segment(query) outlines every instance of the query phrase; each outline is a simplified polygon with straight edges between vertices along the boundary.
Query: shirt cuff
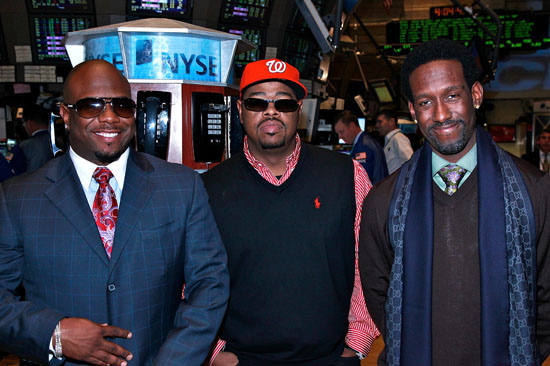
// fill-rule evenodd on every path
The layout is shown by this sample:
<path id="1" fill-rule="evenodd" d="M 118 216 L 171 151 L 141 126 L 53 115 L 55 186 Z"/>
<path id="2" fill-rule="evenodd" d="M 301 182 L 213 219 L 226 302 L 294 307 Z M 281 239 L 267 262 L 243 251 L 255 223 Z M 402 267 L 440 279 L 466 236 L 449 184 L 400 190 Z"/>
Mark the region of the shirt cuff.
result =
<path id="1" fill-rule="evenodd" d="M 358 330 L 360 329 L 349 328 L 345 339 L 347 347 L 355 351 L 360 360 L 367 356 L 374 341 L 379 334 L 380 333 L 376 330 L 375 334 L 370 334 L 366 331 Z"/>
<path id="2" fill-rule="evenodd" d="M 217 355 L 225 349 L 225 347 L 226 341 L 219 339 L 218 339 L 215 347 L 213 351 L 212 352 L 208 365 L 211 366 L 213 362 Z"/>

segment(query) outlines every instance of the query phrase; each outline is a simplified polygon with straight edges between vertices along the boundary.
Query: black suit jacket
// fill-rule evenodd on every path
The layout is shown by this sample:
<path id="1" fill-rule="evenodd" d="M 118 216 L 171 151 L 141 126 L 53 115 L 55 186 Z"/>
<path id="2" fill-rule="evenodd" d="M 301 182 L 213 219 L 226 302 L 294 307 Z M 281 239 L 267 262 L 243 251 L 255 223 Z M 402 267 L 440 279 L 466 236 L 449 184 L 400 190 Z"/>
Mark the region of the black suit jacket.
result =
<path id="1" fill-rule="evenodd" d="M 207 355 L 225 311 L 229 288 L 226 255 L 200 177 L 190 169 L 140 153 L 131 152 L 128 161 L 111 259 L 107 257 L 88 203 L 69 154 L 51 161 L 37 171 L 10 179 L 0 185 L 0 347 L 25 359 L 40 363 L 47 363 L 49 342 L 57 322 L 64 317 L 84 317 L 99 323 L 106 323 L 130 330 L 133 334 L 132 339 L 117 339 L 113 340 L 133 353 L 132 365 L 199 365 Z M 14 291 L 21 283 L 26 290 L 26 301 L 20 301 Z M 182 289 L 185 281 L 185 298 L 182 302 Z M 64 365 L 76 365 L 70 359 Z"/>
<path id="2" fill-rule="evenodd" d="M 533 152 L 522 155 L 522 159 L 527 161 L 534 165 L 538 169 L 540 169 L 540 151 L 537 149 L 536 148 Z"/>

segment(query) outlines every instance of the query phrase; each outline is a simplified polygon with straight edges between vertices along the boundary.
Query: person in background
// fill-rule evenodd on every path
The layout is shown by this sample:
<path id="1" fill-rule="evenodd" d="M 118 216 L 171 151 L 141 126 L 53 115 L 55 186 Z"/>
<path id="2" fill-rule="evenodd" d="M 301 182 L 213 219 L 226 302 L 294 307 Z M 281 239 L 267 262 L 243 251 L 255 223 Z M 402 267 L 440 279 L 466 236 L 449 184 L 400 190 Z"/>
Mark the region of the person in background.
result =
<path id="1" fill-rule="evenodd" d="M 543 129 L 540 133 L 536 138 L 536 148 L 533 152 L 523 155 L 521 159 L 528 161 L 535 166 L 546 173 L 550 173 L 550 129 Z"/>
<path id="2" fill-rule="evenodd" d="M 298 69 L 283 61 L 271 58 L 250 63 L 245 67 L 240 84 L 240 98 L 236 103 L 245 132 L 244 150 L 202 175 L 214 214 L 227 250 L 231 282 L 231 296 L 225 320 L 220 331 L 220 338 L 211 357 L 213 365 L 269 366 L 277 365 L 359 365 L 378 333 L 365 306 L 356 266 L 356 243 L 363 199 L 372 185 L 360 164 L 344 155 L 302 143 L 297 133 L 297 126 L 306 89 L 300 82 Z"/>
<path id="3" fill-rule="evenodd" d="M 0 182 L 1 182 L 15 175 L 15 174 L 10 164 L 10 163 L 5 157 L 3 153 L 0 153 Z"/>
<path id="4" fill-rule="evenodd" d="M 23 108 L 23 124 L 29 138 L 18 144 L 25 158 L 25 171 L 31 172 L 37 169 L 53 158 L 52 145 L 49 128 L 50 118 L 50 113 L 40 106 L 36 105 L 30 105 Z"/>
<path id="5" fill-rule="evenodd" d="M 391 174 L 401 167 L 412 156 L 413 152 L 409 138 L 402 132 L 397 123 L 397 113 L 392 110 L 386 110 L 381 112 L 377 115 L 375 127 L 382 137 L 384 135 L 384 148 L 383 148 L 389 174 Z"/>
<path id="6" fill-rule="evenodd" d="M 68 74 L 64 87 L 64 103 L 61 107 L 61 116 L 68 127 L 71 145 L 68 153 L 47 163 L 44 167 L 21 176 L 0 183 L 0 349 L 22 357 L 21 364 L 80 365 L 199 365 L 206 357 L 224 315 L 228 297 L 229 282 L 225 251 L 200 177 L 189 168 L 134 151 L 129 146 L 135 134 L 135 106 L 128 81 L 112 64 L 102 60 L 89 60 L 78 65 Z M 21 301 L 15 290 L 22 284 L 25 291 L 25 301 Z M 182 301 L 182 289 L 185 283 L 185 297 Z"/>
<path id="7" fill-rule="evenodd" d="M 415 47 L 404 61 L 401 77 L 403 92 L 407 98 L 409 110 L 427 141 L 397 172 L 371 190 L 365 201 L 360 233 L 359 264 L 366 303 L 384 338 L 385 350 L 379 359 L 379 365 L 489 366 L 500 365 L 540 365 L 550 352 L 550 178 L 527 162 L 503 151 L 476 121 L 476 112 L 483 100 L 483 87 L 477 80 L 479 72 L 472 54 L 465 46 L 451 40 L 437 39 Z"/>
<path id="8" fill-rule="evenodd" d="M 348 144 L 354 144 L 350 154 L 351 157 L 361 163 L 365 169 L 372 183 L 375 184 L 387 176 L 388 172 L 383 150 L 379 143 L 360 128 L 357 117 L 351 112 L 346 110 L 338 114 L 334 127 L 334 131 L 338 134 L 339 138 L 344 140 Z"/>

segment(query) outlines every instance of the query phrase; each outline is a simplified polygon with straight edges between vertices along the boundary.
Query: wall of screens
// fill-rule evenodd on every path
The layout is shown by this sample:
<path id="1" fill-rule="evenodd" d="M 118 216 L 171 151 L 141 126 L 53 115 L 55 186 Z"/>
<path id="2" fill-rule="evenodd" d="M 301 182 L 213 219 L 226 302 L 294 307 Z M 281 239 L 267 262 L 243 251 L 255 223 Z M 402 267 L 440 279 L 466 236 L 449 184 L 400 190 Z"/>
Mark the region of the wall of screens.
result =
<path id="1" fill-rule="evenodd" d="M 127 0 L 127 13 L 129 16 L 144 17 L 161 17 L 174 18 L 182 20 L 190 20 L 192 16 L 192 0 Z"/>
<path id="2" fill-rule="evenodd" d="M 31 47 L 33 55 L 33 62 L 39 64 L 67 64 L 69 61 L 65 48 L 61 43 L 65 35 L 69 32 L 87 29 L 95 26 L 94 16 L 89 15 L 69 15 L 65 16 L 30 16 L 29 19 L 31 38 Z"/>
<path id="3" fill-rule="evenodd" d="M 92 14 L 94 13 L 94 0 L 26 0 L 27 11 L 34 14 L 53 13 L 69 13 Z"/>
<path id="4" fill-rule="evenodd" d="M 475 35 L 479 36 L 487 46 L 493 46 L 493 42 L 488 36 L 484 35 L 483 31 L 469 16 L 455 16 L 439 17 L 432 19 L 393 21 L 386 25 L 386 45 L 383 50 L 390 55 L 407 54 L 413 45 L 437 38 L 447 38 L 462 42 L 468 46 Z M 509 13 L 498 13 L 503 26 L 500 47 L 501 49 L 518 50 L 529 50 L 542 49 L 550 47 L 549 20 L 550 16 L 547 12 L 519 13 Z M 488 16 L 478 16 L 479 20 L 496 35 L 496 23 Z"/>

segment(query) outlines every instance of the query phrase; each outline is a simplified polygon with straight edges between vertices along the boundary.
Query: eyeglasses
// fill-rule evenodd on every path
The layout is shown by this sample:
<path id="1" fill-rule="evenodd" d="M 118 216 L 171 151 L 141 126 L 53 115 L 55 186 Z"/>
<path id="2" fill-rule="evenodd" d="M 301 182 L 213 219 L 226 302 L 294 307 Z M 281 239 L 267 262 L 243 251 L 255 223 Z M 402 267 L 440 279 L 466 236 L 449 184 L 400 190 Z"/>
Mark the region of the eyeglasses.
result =
<path id="1" fill-rule="evenodd" d="M 64 104 L 70 109 L 74 109 L 79 116 L 85 118 L 94 118 L 103 112 L 106 108 L 107 104 L 110 104 L 112 109 L 119 117 L 128 118 L 133 117 L 135 111 L 136 105 L 134 101 L 128 98 L 86 98 L 78 100 L 75 104 Z"/>
<path id="2" fill-rule="evenodd" d="M 245 108 L 248 110 L 256 112 L 261 112 L 265 111 L 268 107 L 269 103 L 274 103 L 275 108 L 280 112 L 286 113 L 290 112 L 294 112 L 298 109 L 299 105 L 297 100 L 291 99 L 278 99 L 276 100 L 270 99 L 248 98 L 243 100 Z"/>

